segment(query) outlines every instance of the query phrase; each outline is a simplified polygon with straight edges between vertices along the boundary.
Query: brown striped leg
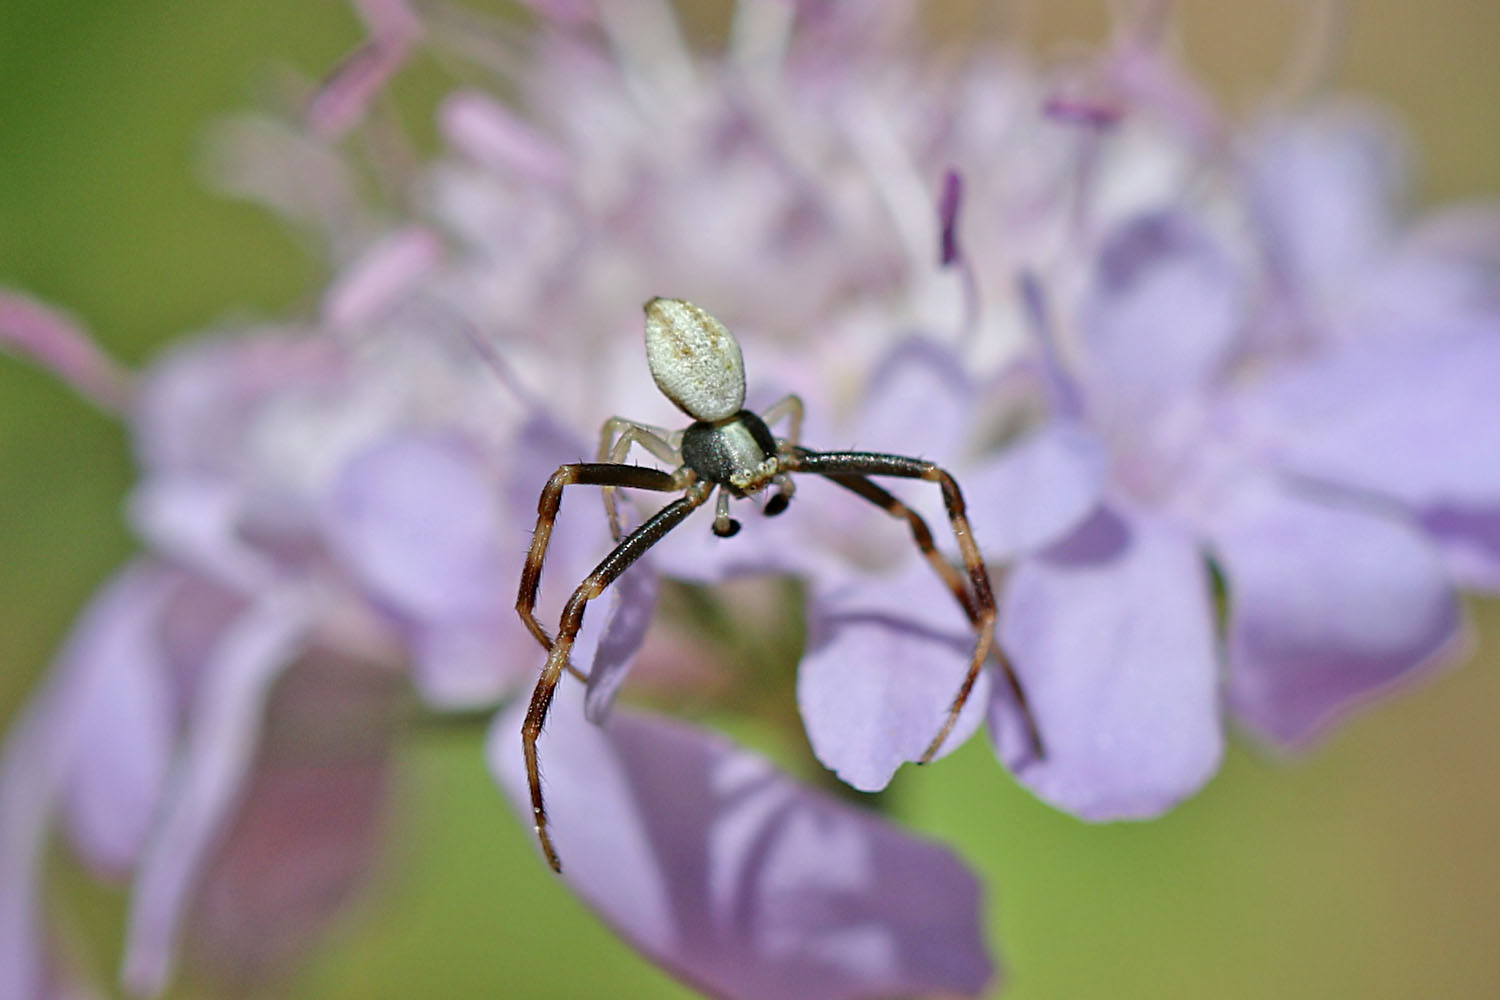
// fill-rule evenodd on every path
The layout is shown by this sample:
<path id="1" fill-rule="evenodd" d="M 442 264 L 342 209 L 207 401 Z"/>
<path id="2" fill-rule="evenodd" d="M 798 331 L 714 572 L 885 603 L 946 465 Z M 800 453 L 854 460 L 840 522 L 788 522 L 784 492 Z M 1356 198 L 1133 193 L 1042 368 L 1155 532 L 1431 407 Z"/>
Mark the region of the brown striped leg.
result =
<path id="1" fill-rule="evenodd" d="M 544 561 L 564 490 L 568 485 L 595 485 L 638 488 L 666 492 L 682 489 L 682 483 L 672 475 L 655 469 L 606 463 L 579 463 L 560 466 L 542 491 L 538 505 L 538 519 L 521 578 L 516 608 L 524 623 L 543 648 L 550 651 L 554 644 L 534 614 Z M 584 679 L 569 661 L 564 666 L 574 675 Z"/>
<path id="2" fill-rule="evenodd" d="M 587 603 L 600 595 L 622 573 L 654 544 L 710 497 L 713 487 L 711 483 L 698 483 L 688 488 L 687 494 L 664 507 L 616 546 L 575 590 L 562 614 L 556 639 L 551 645 L 548 659 L 535 688 L 522 728 L 522 742 L 536 833 L 545 856 L 554 871 L 562 873 L 561 863 L 548 831 L 547 818 L 541 785 L 537 745 L 557 684 L 582 624 Z M 549 488 L 569 466 L 565 466 L 554 478 Z"/>
<path id="3" fill-rule="evenodd" d="M 1045 754 L 1039 728 L 1013 664 L 994 640 L 997 609 L 988 573 L 969 526 L 961 491 L 951 474 L 932 463 L 901 456 L 862 452 L 817 453 L 796 447 L 786 468 L 823 475 L 908 521 L 917 546 L 953 592 L 976 631 L 976 642 L 968 671 L 939 732 L 923 754 L 920 762 L 930 762 L 952 731 L 988 656 L 995 654 L 1026 725 L 1029 744 L 1038 759 Z M 922 517 L 866 477 L 876 475 L 922 479 L 940 484 L 945 507 L 965 563 L 972 592 L 964 586 L 962 578 L 934 547 L 930 530 Z"/>
<path id="4" fill-rule="evenodd" d="M 659 460 L 673 466 L 681 465 L 680 453 L 672 440 L 675 436 L 661 429 L 616 416 L 609 419 L 601 427 L 597 460 L 602 463 L 624 464 L 632 445 L 639 444 Z M 613 541 L 620 541 L 622 532 L 617 505 L 616 488 L 606 484 L 601 491 Z"/>

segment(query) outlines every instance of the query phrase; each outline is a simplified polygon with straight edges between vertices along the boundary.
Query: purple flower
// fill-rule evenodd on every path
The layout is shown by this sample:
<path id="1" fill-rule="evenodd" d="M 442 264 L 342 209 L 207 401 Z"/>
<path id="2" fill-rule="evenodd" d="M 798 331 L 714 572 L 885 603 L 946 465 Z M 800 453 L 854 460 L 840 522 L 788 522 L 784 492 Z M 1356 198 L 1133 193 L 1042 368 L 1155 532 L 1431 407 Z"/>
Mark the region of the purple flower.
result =
<path id="1" fill-rule="evenodd" d="M 744 340 L 752 408 L 794 391 L 807 402 L 806 444 L 918 454 L 951 468 L 964 488 L 978 542 L 1003 579 L 1000 638 L 1039 720 L 1046 754 L 1031 752 L 1010 686 L 987 670 L 943 751 L 987 725 L 999 755 L 1040 798 L 1088 820 L 1152 817 L 1198 789 L 1218 768 L 1227 717 L 1280 744 L 1301 746 L 1365 700 L 1452 657 L 1462 644 L 1456 587 L 1500 581 L 1500 412 L 1500 315 L 1483 279 L 1495 248 L 1453 218 L 1408 229 L 1391 210 L 1395 156 L 1363 119 L 1294 118 L 1234 141 L 1191 80 L 1136 38 L 1085 72 L 1086 99 L 996 50 L 939 66 L 907 47 L 913 9 L 746 1 L 725 54 L 689 53 L 663 4 L 534 3 L 542 20 L 522 47 L 472 46 L 473 25 L 374 0 L 359 5 L 372 36 L 309 101 L 302 126 L 245 119 L 219 134 L 217 176 L 317 232 L 337 272 L 312 317 L 191 338 L 131 382 L 68 320 L 17 295 L 0 296 L 0 337 L 129 421 L 142 471 L 127 511 L 147 550 L 103 589 L 6 743 L 0 782 L 0 993 L 37 997 L 54 981 L 39 859 L 55 827 L 100 877 L 133 882 L 123 978 L 133 992 L 157 993 L 170 981 L 191 912 L 195 946 L 231 976 L 257 976 L 289 960 L 365 881 L 388 803 L 387 752 L 414 715 L 494 711 L 487 756 L 498 785 L 530 822 L 517 735 L 525 694 L 544 656 L 511 608 L 542 485 L 560 463 L 592 459 L 599 423 L 616 414 L 672 428 L 684 422 L 650 384 L 641 351 L 639 303 L 659 293 L 702 301 Z M 691 686 L 669 651 L 692 630 L 653 620 L 663 576 L 713 585 L 736 576 L 796 575 L 806 583 L 808 634 L 795 692 L 814 754 L 849 785 L 875 791 L 928 747 L 966 667 L 970 627 L 899 521 L 833 484 L 807 477 L 787 515 L 723 541 L 699 521 L 676 530 L 598 603 L 574 652 L 588 688 L 565 676 L 542 751 L 565 882 L 648 957 L 715 996 L 977 995 L 993 978 L 974 877 L 947 852 L 798 784 L 715 735 L 611 704 L 633 682 Z M 333 145 L 421 41 L 481 62 L 514 83 L 514 102 L 460 89 L 438 111 L 446 149 L 407 191 L 415 216 L 391 221 L 364 203 L 346 158 Z M 542 621 L 611 547 L 596 499 L 570 489 L 543 573 Z M 932 487 L 901 492 L 952 552 L 942 501 Z M 341 753 L 306 760 L 285 751 L 308 740 Z"/>

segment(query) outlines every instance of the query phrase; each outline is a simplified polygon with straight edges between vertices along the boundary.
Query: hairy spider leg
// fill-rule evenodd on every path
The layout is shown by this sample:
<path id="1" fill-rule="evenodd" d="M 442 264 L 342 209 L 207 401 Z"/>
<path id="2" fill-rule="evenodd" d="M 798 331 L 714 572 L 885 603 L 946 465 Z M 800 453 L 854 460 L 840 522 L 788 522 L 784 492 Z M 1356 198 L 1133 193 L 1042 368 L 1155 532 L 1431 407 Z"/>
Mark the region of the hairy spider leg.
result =
<path id="1" fill-rule="evenodd" d="M 687 487 L 687 493 L 659 511 L 617 545 L 576 589 L 566 604 L 547 662 L 535 687 L 522 729 L 522 742 L 536 833 L 547 861 L 555 872 L 562 873 L 561 862 L 549 834 L 538 761 L 537 740 L 543 728 L 559 679 L 581 626 L 587 603 L 600 595 L 622 573 L 651 547 L 710 497 L 715 484 L 698 482 Z M 629 466 L 603 466 L 617 471 L 656 472 Z M 538 533 L 541 529 L 545 511 L 538 523 Z"/>
<path id="2" fill-rule="evenodd" d="M 969 525 L 961 490 L 951 474 L 933 463 L 902 456 L 865 452 L 814 452 L 800 447 L 791 449 L 788 470 L 819 474 L 879 505 L 895 517 L 906 518 L 917 546 L 954 594 L 976 632 L 976 641 L 968 671 L 937 735 L 924 752 L 919 762 L 929 763 L 951 733 L 987 658 L 994 652 L 1024 720 L 1031 749 L 1039 759 L 1045 752 L 1037 721 L 1012 663 L 994 640 L 994 627 L 998 614 L 989 575 Z M 971 594 L 956 570 L 938 553 L 925 520 L 887 491 L 865 477 L 878 475 L 926 480 L 940 484 L 946 511 L 968 572 Z"/>
<path id="3" fill-rule="evenodd" d="M 538 505 L 538 519 L 521 577 L 516 607 L 524 623 L 543 648 L 550 651 L 554 642 L 534 614 L 543 566 L 564 490 L 568 485 L 591 485 L 638 488 L 660 492 L 673 492 L 683 488 L 684 482 L 679 477 L 655 469 L 606 463 L 577 463 L 560 466 L 542 490 Z M 582 680 L 588 679 L 569 662 L 564 667 Z"/>
<path id="4" fill-rule="evenodd" d="M 658 459 L 674 467 L 681 466 L 681 455 L 674 438 L 680 440 L 681 432 L 671 433 L 661 428 L 636 422 L 616 415 L 601 425 L 599 446 L 596 457 L 599 463 L 624 464 L 632 445 L 639 444 Z M 617 505 L 616 486 L 605 485 L 601 493 L 613 540 L 618 543 L 623 535 Z"/>

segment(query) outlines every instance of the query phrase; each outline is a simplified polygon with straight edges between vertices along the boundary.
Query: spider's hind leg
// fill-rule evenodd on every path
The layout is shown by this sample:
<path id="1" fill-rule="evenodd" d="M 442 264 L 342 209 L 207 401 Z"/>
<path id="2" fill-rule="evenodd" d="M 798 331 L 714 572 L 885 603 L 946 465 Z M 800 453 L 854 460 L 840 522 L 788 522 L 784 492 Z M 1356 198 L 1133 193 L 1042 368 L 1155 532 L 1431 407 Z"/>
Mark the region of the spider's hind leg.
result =
<path id="1" fill-rule="evenodd" d="M 1038 760 L 1046 755 L 1038 724 L 1014 666 L 995 640 L 994 629 L 998 614 L 989 574 L 970 528 L 962 492 L 950 473 L 933 463 L 902 456 L 865 452 L 818 453 L 794 447 L 786 465 L 789 471 L 819 473 L 881 507 L 893 516 L 908 520 L 915 543 L 955 596 L 975 630 L 976 640 L 969 668 L 938 733 L 921 756 L 920 763 L 930 762 L 947 740 L 971 694 L 986 659 L 995 655 L 1026 727 L 1028 742 Z M 947 514 L 963 555 L 968 581 L 936 550 L 930 529 L 920 515 L 867 477 L 876 475 L 926 480 L 940 485 Z"/>

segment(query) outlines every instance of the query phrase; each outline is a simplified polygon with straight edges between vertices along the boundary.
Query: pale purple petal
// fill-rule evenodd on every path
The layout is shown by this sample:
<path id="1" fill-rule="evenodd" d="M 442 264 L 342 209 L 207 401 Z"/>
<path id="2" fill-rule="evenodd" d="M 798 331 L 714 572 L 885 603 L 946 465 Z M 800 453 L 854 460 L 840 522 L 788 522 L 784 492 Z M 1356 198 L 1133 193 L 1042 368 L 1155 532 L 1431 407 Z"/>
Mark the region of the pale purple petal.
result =
<path id="1" fill-rule="evenodd" d="M 940 730 L 968 669 L 976 636 L 948 589 L 927 564 L 919 562 L 898 576 L 865 581 L 820 594 L 810 603 L 807 648 L 799 668 L 797 690 L 798 703 L 811 745 L 818 759 L 852 787 L 869 793 L 884 788 L 900 765 L 919 760 Z M 940 756 L 960 747 L 981 724 L 990 689 L 990 676 L 982 672 L 952 733 L 939 750 Z"/>
<path id="2" fill-rule="evenodd" d="M 65 810 L 70 835 L 86 862 L 105 874 L 118 874 L 136 860 L 154 823 L 169 764 L 174 728 L 166 658 L 160 634 L 163 611 L 183 578 L 162 566 L 141 560 L 122 570 L 100 591 L 78 622 L 40 694 L 30 704 L 10 731 L 0 766 L 0 996 L 37 997 L 47 974 L 39 893 L 46 833 L 57 809 Z"/>
<path id="3" fill-rule="evenodd" d="M 204 958 L 236 989 L 263 981 L 318 943 L 329 922 L 340 914 L 371 876 L 384 830 L 381 821 L 388 797 L 389 765 L 383 758 L 353 755 L 345 747 L 345 755 L 323 760 L 284 760 L 256 768 L 226 840 L 216 853 L 194 902 L 190 934 L 195 957 Z"/>
<path id="4" fill-rule="evenodd" d="M 280 680 L 266 711 L 267 720 L 253 771 L 222 840 L 205 869 L 185 935 L 199 968 L 208 965 L 232 992 L 262 985 L 319 942 L 323 932 L 370 880 L 383 842 L 392 788 L 392 722 L 402 692 L 396 673 L 316 647 Z M 329 734 L 338 733 L 336 742 L 315 734 Z"/>
<path id="5" fill-rule="evenodd" d="M 1241 328 L 1244 291 L 1241 274 L 1221 246 L 1199 222 L 1187 214 L 1165 211 L 1135 217 L 1117 227 L 1104 241 L 1080 310 L 1079 326 L 1087 353 L 1085 369 L 1092 403 L 1106 410 L 1094 415 L 1106 419 L 1155 410 L 1181 392 L 1204 388 L 1227 362 Z"/>
<path id="6" fill-rule="evenodd" d="M 1256 731 L 1281 743 L 1298 744 L 1316 737 L 1350 709 L 1421 668 L 1453 658 L 1460 636 L 1460 608 L 1437 552 L 1411 524 L 1393 512 L 1295 492 L 1275 482 L 1262 482 L 1237 490 L 1234 501 L 1210 520 L 1208 530 L 1227 579 L 1229 603 L 1230 700 L 1236 714 Z"/>
<path id="7" fill-rule="evenodd" d="M 449 622 L 414 627 L 407 638 L 412 660 L 412 682 L 426 704 L 441 709 L 468 709 L 492 705 L 538 670 L 545 654 L 507 603 L 490 620 Z"/>
<path id="8" fill-rule="evenodd" d="M 0 995 L 26 1000 L 42 996 L 47 975 L 46 936 L 41 887 L 47 827 L 62 783 L 65 763 L 72 751 L 74 729 L 54 724 L 58 701 L 68 698 L 61 690 L 38 698 L 23 710 L 6 735 L 0 763 Z"/>
<path id="9" fill-rule="evenodd" d="M 1272 265 L 1307 304 L 1322 312 L 1367 276 L 1391 245 L 1395 201 L 1405 175 L 1404 152 L 1389 122 L 1364 109 L 1330 109 L 1304 118 L 1277 122 L 1264 129 L 1250 152 L 1247 180 L 1249 199 Z"/>
<path id="10" fill-rule="evenodd" d="M 207 860 L 241 794 L 255 751 L 263 709 L 272 685 L 298 653 L 311 611 L 309 596 L 291 589 L 268 593 L 224 631 L 205 670 L 189 712 L 190 725 L 160 819 L 139 867 L 130 906 L 122 978 L 128 989 L 151 995 L 163 989 L 172 974 L 181 920 Z"/>
<path id="11" fill-rule="evenodd" d="M 65 315 L 28 297 L 0 290 L 0 346 L 29 358 L 45 367 L 95 404 L 108 411 L 124 411 L 133 395 L 130 376 L 100 349 L 89 334 Z"/>
<path id="12" fill-rule="evenodd" d="M 1045 547 L 1075 529 L 1099 503 L 1110 461 L 1105 444 L 1092 429 L 1074 422 L 1055 421 L 1038 428 L 996 454 L 966 468 L 961 483 L 975 536 L 986 559 L 996 563 Z"/>
<path id="13" fill-rule="evenodd" d="M 351 458 L 330 491 L 325 518 L 327 538 L 340 559 L 378 599 L 419 620 L 482 619 L 509 605 L 520 566 L 507 567 L 501 548 L 503 526 L 497 488 L 476 449 L 458 435 L 439 432 L 412 432 L 389 437 Z"/>
<path id="14" fill-rule="evenodd" d="M 143 479 L 132 492 L 127 506 L 132 526 L 155 550 L 177 562 L 233 588 L 246 591 L 265 586 L 276 571 L 267 557 L 248 544 L 239 531 L 247 497 L 243 488 L 228 478 L 214 475 L 168 474 Z"/>
<path id="15" fill-rule="evenodd" d="M 573 173 L 567 157 L 554 141 L 545 137 L 508 107 L 477 91 L 462 90 L 445 99 L 439 110 L 439 124 L 445 138 L 455 148 L 478 163 L 497 171 L 551 184 L 564 182 Z"/>
<path id="16" fill-rule="evenodd" d="M 607 617 L 591 656 L 580 644 L 575 660 L 589 672 L 584 712 L 589 720 L 599 724 L 605 719 L 644 639 L 655 612 L 661 579 L 648 558 L 630 569 L 612 585 L 604 600 L 608 602 Z M 600 615 L 605 609 L 595 609 L 593 615 Z"/>
<path id="17" fill-rule="evenodd" d="M 79 854 L 99 872 L 120 876 L 134 865 L 148 838 L 165 788 L 176 734 L 176 698 L 159 634 L 163 609 L 179 581 L 175 574 L 135 572 L 112 585 L 113 591 L 128 585 L 136 593 L 120 594 L 111 606 L 91 608 L 78 644 L 71 646 L 69 656 L 96 660 L 76 667 L 89 676 L 74 708 L 80 733 L 68 779 L 64 804 L 68 832 Z"/>
<path id="18" fill-rule="evenodd" d="M 941 343 L 921 338 L 910 338 L 897 345 L 879 363 L 871 375 L 861 409 L 851 425 L 859 437 L 857 448 L 923 457 L 942 464 L 951 464 L 959 458 L 968 433 L 972 429 L 975 388 L 959 357 Z M 845 447 L 841 444 L 824 444 L 824 448 Z"/>
<path id="19" fill-rule="evenodd" d="M 368 42 L 349 55 L 324 82 L 310 102 L 305 116 L 310 130 L 330 138 L 339 137 L 360 121 L 390 80 L 406 63 L 421 29 L 420 19 L 405 0 L 353 0 L 372 37 Z"/>
<path id="20" fill-rule="evenodd" d="M 200 337 L 173 349 L 157 360 L 144 377 L 132 420 L 138 457 L 148 473 L 225 474 L 244 447 L 247 423 L 271 395 L 301 391 L 315 393 L 333 384 L 342 373 L 342 358 L 337 344 L 329 339 L 292 336 L 281 330 L 240 335 Z"/>
<path id="21" fill-rule="evenodd" d="M 678 526 L 652 549 L 652 563 L 660 573 L 680 579 L 708 583 L 761 574 L 787 574 L 813 577 L 848 566 L 835 550 L 842 539 L 829 534 L 829 526 L 847 528 L 869 504 L 829 484 L 807 484 L 812 477 L 798 477 L 797 493 L 786 512 L 773 518 L 764 517 L 755 501 L 742 501 L 731 505 L 731 515 L 742 522 L 742 530 L 731 538 L 720 538 L 712 533 L 712 513 L 696 514 Z M 887 528 L 899 539 L 900 527 L 882 515 L 869 519 L 876 529 Z M 813 505 L 832 504 L 835 510 L 818 510 Z M 663 505 L 670 499 L 664 494 L 656 503 Z"/>
<path id="22" fill-rule="evenodd" d="M 995 972 L 985 949 L 980 888 L 970 873 L 946 850 L 911 837 L 869 814 L 794 784 L 760 757 L 692 727 L 620 711 L 602 729 L 584 723 L 577 685 L 564 686 L 541 742 L 550 816 L 568 884 L 641 951 L 702 991 L 735 1000 L 847 998 L 937 994 L 975 996 L 990 984 Z M 518 735 L 524 703 L 497 718 L 489 743 L 490 767 L 520 815 L 531 816 Z"/>
<path id="23" fill-rule="evenodd" d="M 1198 790 L 1217 769 L 1223 751 L 1210 583 L 1202 555 L 1190 537 L 1156 517 L 1115 507 L 1103 507 L 1073 535 L 1042 554 L 1020 561 L 1008 579 L 1001 617 L 1001 634 L 1038 721 L 1046 758 L 1034 761 L 1008 693 L 997 686 L 990 722 L 998 750 L 1020 779 L 1046 801 L 1087 820 L 1152 818 Z"/>
<path id="24" fill-rule="evenodd" d="M 1500 553 L 1495 527 L 1500 516 L 1500 350 L 1500 328 L 1489 333 L 1431 343 L 1391 345 L 1362 350 L 1351 349 L 1295 368 L 1245 393 L 1236 402 L 1238 418 L 1275 465 L 1300 477 L 1392 498 L 1409 507 L 1454 553 L 1455 564 L 1467 583 L 1500 582 Z"/>
<path id="25" fill-rule="evenodd" d="M 441 258 L 443 248 L 434 232 L 419 226 L 410 226 L 392 233 L 375 243 L 339 275 L 324 294 L 321 310 L 324 322 L 334 329 L 347 330 L 375 321 L 419 281 L 430 274 Z"/>

